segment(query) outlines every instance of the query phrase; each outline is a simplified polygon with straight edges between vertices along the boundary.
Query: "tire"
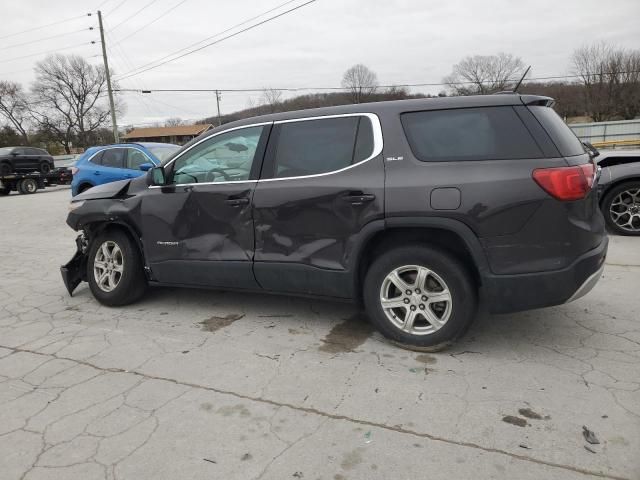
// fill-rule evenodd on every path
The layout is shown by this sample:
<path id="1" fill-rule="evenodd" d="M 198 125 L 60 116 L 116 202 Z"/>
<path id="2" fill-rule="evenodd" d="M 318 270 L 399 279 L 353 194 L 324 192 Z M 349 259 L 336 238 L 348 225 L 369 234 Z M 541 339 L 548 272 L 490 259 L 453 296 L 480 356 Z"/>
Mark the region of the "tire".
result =
<path id="1" fill-rule="evenodd" d="M 147 284 L 140 253 L 137 247 L 127 234 L 117 229 L 110 229 L 99 234 L 93 241 L 89 250 L 87 264 L 87 277 L 90 288 L 95 298 L 101 303 L 108 306 L 120 306 L 132 303 L 142 297 L 146 290 Z M 96 262 L 102 262 L 108 271 L 113 272 L 102 279 L 98 276 L 104 273 L 105 269 L 98 265 L 96 270 Z M 118 263 L 121 269 L 117 271 Z M 110 257 L 104 253 L 111 253 Z M 102 247 L 106 246 L 106 252 Z M 112 270 L 112 266 L 117 268 Z"/>
<path id="2" fill-rule="evenodd" d="M 455 257 L 444 251 L 433 247 L 410 245 L 396 248 L 385 252 L 376 259 L 366 273 L 364 284 L 363 297 L 367 314 L 374 325 L 385 337 L 405 348 L 422 351 L 437 351 L 445 348 L 462 335 L 472 323 L 477 311 L 477 290 L 470 274 Z M 403 330 L 402 324 L 406 325 L 406 315 L 412 310 L 416 316 L 411 331 Z M 382 305 L 383 298 L 396 302 L 399 306 L 385 310 Z M 405 284 L 405 292 L 400 292 L 395 282 Z M 389 276 L 393 272 L 398 273 L 398 278 L 392 282 Z M 419 271 L 422 275 L 423 281 L 418 281 L 421 285 L 415 284 Z M 443 300 L 438 302 L 433 300 L 437 292 Z M 407 289 L 412 294 L 407 296 Z M 427 320 L 427 316 L 431 318 L 431 322 Z"/>
<path id="3" fill-rule="evenodd" d="M 38 184 L 36 180 L 31 178 L 26 178 L 19 181 L 18 185 L 18 189 L 19 193 L 24 194 L 32 194 L 37 192 L 38 188 Z"/>
<path id="4" fill-rule="evenodd" d="M 5 196 L 10 195 L 11 191 L 11 187 L 9 186 L 4 186 L 0 187 L 0 196 Z"/>
<path id="5" fill-rule="evenodd" d="M 10 175 L 13 171 L 11 164 L 7 162 L 2 162 L 4 163 L 0 163 L 0 176 L 6 176 Z"/>
<path id="6" fill-rule="evenodd" d="M 51 169 L 51 165 L 48 162 L 44 161 L 42 162 L 41 162 L 39 166 L 39 170 L 42 174 L 46 174 L 50 173 Z"/>
<path id="7" fill-rule="evenodd" d="M 633 181 L 621 184 L 612 188 L 605 196 L 602 202 L 601 207 L 607 225 L 610 230 L 620 235 L 635 236 L 640 236 L 640 181 Z"/>

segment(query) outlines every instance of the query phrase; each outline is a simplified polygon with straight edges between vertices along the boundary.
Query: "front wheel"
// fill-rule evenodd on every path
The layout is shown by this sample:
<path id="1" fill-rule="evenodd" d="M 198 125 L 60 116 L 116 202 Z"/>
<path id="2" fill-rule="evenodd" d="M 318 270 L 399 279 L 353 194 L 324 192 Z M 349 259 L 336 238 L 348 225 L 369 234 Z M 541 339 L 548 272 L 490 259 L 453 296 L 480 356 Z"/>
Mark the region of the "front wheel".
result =
<path id="1" fill-rule="evenodd" d="M 100 303 L 110 306 L 119 306 L 132 303 L 139 299 L 145 292 L 147 284 L 139 251 L 131 239 L 123 232 L 119 230 L 107 230 L 96 237 L 92 243 L 88 253 L 87 270 L 87 277 L 90 288 L 94 296 Z"/>
<path id="2" fill-rule="evenodd" d="M 42 174 L 46 174 L 50 173 L 51 169 L 51 165 L 48 162 L 44 161 L 45 162 L 41 162 L 39 166 L 39 169 Z"/>
<path id="3" fill-rule="evenodd" d="M 456 258 L 444 251 L 432 247 L 406 246 L 385 252 L 371 265 L 365 277 L 363 297 L 368 315 L 373 323 L 384 336 L 407 348 L 426 351 L 435 351 L 444 348 L 464 333 L 474 318 L 477 310 L 477 292 L 469 273 Z"/>
<path id="4" fill-rule="evenodd" d="M 640 182 L 636 181 L 623 184 L 613 188 L 610 192 L 607 193 L 602 203 L 602 210 L 607 224 L 610 229 L 616 233 L 623 235 L 636 236 L 640 235 Z"/>

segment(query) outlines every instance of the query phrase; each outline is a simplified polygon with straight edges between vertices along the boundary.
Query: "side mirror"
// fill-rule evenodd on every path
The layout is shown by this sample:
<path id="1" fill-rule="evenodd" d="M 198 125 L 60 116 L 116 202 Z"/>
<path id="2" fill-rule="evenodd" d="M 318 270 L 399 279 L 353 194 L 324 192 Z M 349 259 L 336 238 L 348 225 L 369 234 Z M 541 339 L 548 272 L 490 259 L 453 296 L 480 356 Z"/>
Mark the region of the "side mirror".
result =
<path id="1" fill-rule="evenodd" d="M 15 157 L 16 156 L 18 156 L 18 152 L 14 151 L 13 152 L 12 150 L 11 155 Z"/>
<path id="2" fill-rule="evenodd" d="M 149 185 L 160 186 L 166 185 L 166 179 L 164 169 L 161 167 L 154 167 L 148 170 L 147 182 Z"/>
<path id="3" fill-rule="evenodd" d="M 147 171 L 153 168 L 155 166 L 151 163 L 144 163 L 140 165 L 139 168 L 142 171 Z"/>

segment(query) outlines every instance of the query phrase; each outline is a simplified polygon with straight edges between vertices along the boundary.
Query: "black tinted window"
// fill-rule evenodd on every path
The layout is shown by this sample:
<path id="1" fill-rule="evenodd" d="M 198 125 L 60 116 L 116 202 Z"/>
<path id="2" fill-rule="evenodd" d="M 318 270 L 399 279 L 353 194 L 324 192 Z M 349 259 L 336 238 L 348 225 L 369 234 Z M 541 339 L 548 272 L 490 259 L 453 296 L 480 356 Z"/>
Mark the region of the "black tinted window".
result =
<path id="1" fill-rule="evenodd" d="M 539 158 L 543 154 L 520 119 L 511 107 L 486 107 L 478 108 L 403 113 L 401 117 L 404 130 L 414 155 L 422 161 L 482 160 L 501 159 Z"/>
<path id="2" fill-rule="evenodd" d="M 354 160 L 356 134 L 360 117 L 350 117 L 323 119 L 286 123 L 279 125 L 280 129 L 276 152 L 274 178 L 309 175 L 334 171 L 351 165 Z"/>
<path id="3" fill-rule="evenodd" d="M 572 156 L 584 154 L 585 150 L 581 142 L 572 131 L 552 108 L 544 106 L 534 106 L 529 108 L 547 132 L 558 149 L 561 155 L 566 156 Z"/>
<path id="4" fill-rule="evenodd" d="M 112 149 L 107 149 L 103 151 L 100 164 L 106 167 L 121 168 L 123 167 L 125 149 L 119 148 L 114 148 Z"/>
<path id="5" fill-rule="evenodd" d="M 32 148 L 28 148 L 24 150 L 26 150 L 26 154 L 29 155 L 33 155 L 35 156 L 42 155 L 42 152 L 38 149 Z"/>
<path id="6" fill-rule="evenodd" d="M 373 131 L 370 119 L 366 117 L 360 117 L 358 128 L 355 148 L 354 152 L 353 163 L 356 163 L 366 159 L 373 153 L 374 146 Z"/>

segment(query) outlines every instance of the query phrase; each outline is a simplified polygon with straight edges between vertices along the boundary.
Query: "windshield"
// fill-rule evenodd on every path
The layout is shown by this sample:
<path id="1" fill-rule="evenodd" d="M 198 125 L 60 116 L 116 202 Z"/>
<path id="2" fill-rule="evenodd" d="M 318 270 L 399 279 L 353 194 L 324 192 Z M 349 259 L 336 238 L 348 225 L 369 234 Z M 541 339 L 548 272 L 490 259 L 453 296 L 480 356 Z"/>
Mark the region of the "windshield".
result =
<path id="1" fill-rule="evenodd" d="M 181 147 L 174 145 L 167 145 L 169 146 L 153 147 L 147 148 L 160 162 L 164 164 L 165 160 L 166 160 L 176 151 Z"/>
<path id="2" fill-rule="evenodd" d="M 7 147 L 3 147 L 5 148 L 0 148 L 0 155 L 7 155 L 11 153 L 12 149 L 13 148 Z"/>

